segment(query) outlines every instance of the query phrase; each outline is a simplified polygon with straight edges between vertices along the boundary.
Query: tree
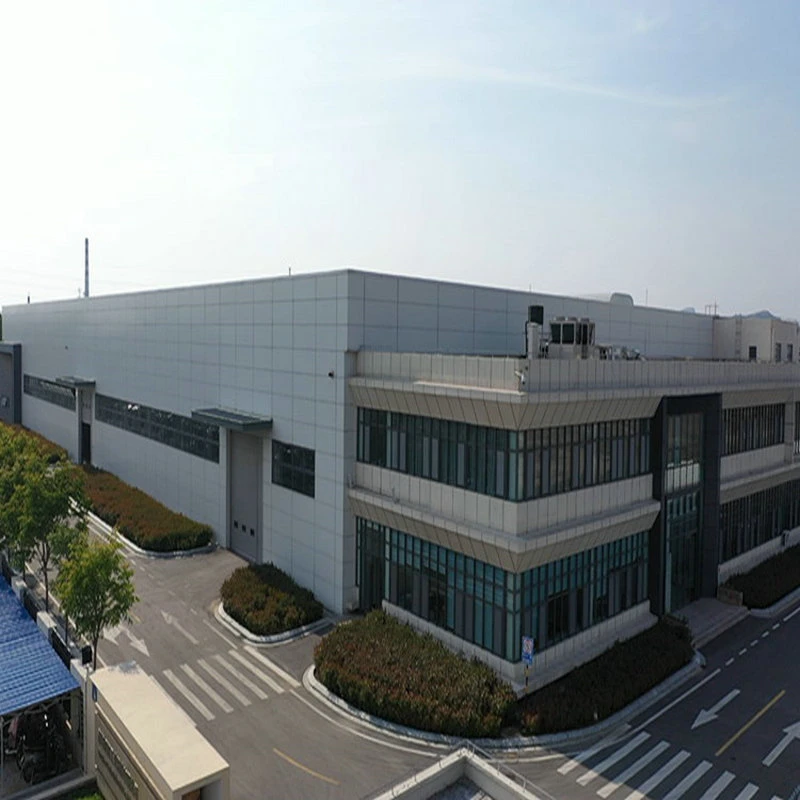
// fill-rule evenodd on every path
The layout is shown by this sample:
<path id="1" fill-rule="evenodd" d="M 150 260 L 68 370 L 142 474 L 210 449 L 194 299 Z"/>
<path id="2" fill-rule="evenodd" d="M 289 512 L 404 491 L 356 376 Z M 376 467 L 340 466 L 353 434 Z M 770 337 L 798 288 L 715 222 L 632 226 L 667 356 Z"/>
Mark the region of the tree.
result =
<path id="1" fill-rule="evenodd" d="M 49 571 L 53 560 L 59 561 L 67 556 L 72 543 L 81 536 L 85 526 L 85 512 L 83 500 L 83 479 L 77 468 L 61 457 L 51 464 L 42 458 L 35 458 L 29 466 L 24 481 L 16 489 L 11 498 L 20 516 L 17 544 L 18 554 L 27 560 L 33 553 L 37 556 L 44 580 L 46 608 L 49 612 Z"/>
<path id="2" fill-rule="evenodd" d="M 36 442 L 12 428 L 0 425 L 0 547 L 9 549 L 15 561 L 19 562 L 18 551 L 21 543 L 22 515 L 19 500 L 19 493 L 26 483 L 28 476 L 38 463 L 43 460 Z M 24 558 L 22 564 L 24 572 Z"/>
<path id="3" fill-rule="evenodd" d="M 73 619 L 73 626 L 77 634 L 89 640 L 93 647 L 93 668 L 97 666 L 97 646 L 105 629 L 116 626 L 129 619 L 129 611 L 138 600 L 133 581 L 133 569 L 126 563 L 118 541 L 101 542 L 95 540 L 76 548 L 63 560 L 56 582 L 56 589 L 61 599 L 63 613 Z"/>

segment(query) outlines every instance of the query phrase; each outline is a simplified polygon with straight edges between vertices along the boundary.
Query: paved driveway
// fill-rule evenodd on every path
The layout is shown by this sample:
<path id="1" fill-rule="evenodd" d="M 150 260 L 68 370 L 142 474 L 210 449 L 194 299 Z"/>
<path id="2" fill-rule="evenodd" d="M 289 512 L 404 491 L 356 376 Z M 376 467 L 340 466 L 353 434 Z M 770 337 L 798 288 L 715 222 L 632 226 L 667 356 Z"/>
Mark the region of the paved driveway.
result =
<path id="1" fill-rule="evenodd" d="M 182 707 L 203 734 L 231 764 L 232 798 L 354 799 L 373 795 L 377 790 L 428 765 L 443 751 L 392 737 L 379 735 L 332 710 L 301 686 L 302 674 L 310 663 L 318 636 L 312 635 L 291 643 L 272 647 L 252 647 L 233 635 L 212 616 L 222 581 L 235 568 L 245 563 L 232 553 L 220 550 L 207 555 L 166 561 L 130 555 L 140 602 L 135 606 L 133 623 L 112 631 L 97 650 L 105 665 L 134 660 Z"/>

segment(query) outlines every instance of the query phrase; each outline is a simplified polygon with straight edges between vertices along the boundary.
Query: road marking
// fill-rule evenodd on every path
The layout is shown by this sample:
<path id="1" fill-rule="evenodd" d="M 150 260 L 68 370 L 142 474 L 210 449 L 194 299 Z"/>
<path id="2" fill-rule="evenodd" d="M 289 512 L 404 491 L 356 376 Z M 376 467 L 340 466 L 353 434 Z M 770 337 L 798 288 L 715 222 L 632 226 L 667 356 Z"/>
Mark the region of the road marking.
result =
<path id="1" fill-rule="evenodd" d="M 794 739 L 800 739 L 800 720 L 784 729 L 785 736 L 781 740 L 766 757 L 762 763 L 766 766 L 770 767 L 778 757 L 788 746 Z"/>
<path id="2" fill-rule="evenodd" d="M 339 721 L 320 710 L 312 703 L 297 692 L 293 690 L 291 694 L 305 705 L 312 711 L 335 726 L 353 735 L 367 740 L 375 744 L 411 754 L 418 755 L 433 759 L 439 759 L 445 751 L 439 752 L 435 752 L 420 750 L 381 739 L 375 738 L 373 734 L 367 734 Z M 440 746 L 433 745 L 434 748 L 441 749 Z M 384 732 L 386 736 L 391 736 L 392 734 Z M 543 794 L 548 794 L 540 789 Z M 337 709 L 337 713 L 341 713 Z"/>
<path id="3" fill-rule="evenodd" d="M 212 687 L 187 664 L 182 664 L 181 669 L 202 689 L 219 705 L 225 713 L 229 713 L 233 711 L 233 707 L 228 704 Z"/>
<path id="4" fill-rule="evenodd" d="M 98 652 L 96 655 L 97 662 L 103 667 L 107 666 L 106 665 L 106 662 L 102 659 Z"/>
<path id="5" fill-rule="evenodd" d="M 261 670 L 253 665 L 239 653 L 235 650 L 231 650 L 230 655 L 251 671 L 278 694 L 281 694 L 285 691 L 282 686 L 275 681 Z"/>
<path id="6" fill-rule="evenodd" d="M 669 704 L 663 708 L 635 729 L 634 734 L 645 728 L 680 702 L 689 696 L 711 680 L 721 673 L 721 668 L 718 668 L 704 679 L 688 690 Z"/>
<path id="7" fill-rule="evenodd" d="M 293 688 L 298 688 L 302 685 L 291 675 L 285 671 L 253 647 L 248 645 L 244 649 L 255 657 Z"/>
<path id="8" fill-rule="evenodd" d="M 579 766 L 596 753 L 619 738 L 620 734 L 616 731 L 593 745 L 566 762 L 557 770 L 559 774 L 565 775 L 572 771 L 575 767 Z"/>
<path id="9" fill-rule="evenodd" d="M 800 607 L 799 607 L 787 615 L 783 618 L 783 622 L 786 622 L 797 614 L 800 613 Z"/>
<path id="10" fill-rule="evenodd" d="M 770 631 L 766 630 L 768 631 L 764 631 L 761 636 L 764 638 L 768 637 L 770 635 Z"/>
<path id="11" fill-rule="evenodd" d="M 203 619 L 202 622 L 211 630 L 217 635 L 221 638 L 232 648 L 237 649 L 238 645 L 226 636 L 216 629 L 216 627 L 206 619 Z"/>
<path id="12" fill-rule="evenodd" d="M 753 640 L 750 644 L 750 647 L 755 647 L 758 643 L 758 639 L 755 639 L 757 640 Z"/>
<path id="13" fill-rule="evenodd" d="M 733 800 L 750 800 L 758 791 L 758 786 L 749 782 L 745 787 Z"/>
<path id="14" fill-rule="evenodd" d="M 691 731 L 718 718 L 718 712 L 720 711 L 740 694 L 740 690 L 734 689 L 720 700 L 708 710 L 701 709 L 694 721 L 691 727 Z"/>
<path id="15" fill-rule="evenodd" d="M 665 800 L 679 800 L 687 790 L 703 776 L 713 765 L 707 761 L 703 761 L 691 772 L 662 799 Z"/>
<path id="16" fill-rule="evenodd" d="M 772 630 L 776 630 L 780 627 L 780 623 L 776 623 L 772 626 Z"/>
<path id="17" fill-rule="evenodd" d="M 235 677 L 242 684 L 249 688 L 259 699 L 264 700 L 269 696 L 264 692 L 246 676 L 226 661 L 222 655 L 217 654 L 213 656 L 218 663 Z"/>
<path id="18" fill-rule="evenodd" d="M 662 753 L 670 747 L 667 741 L 662 741 L 641 757 L 633 764 L 627 768 L 604 786 L 597 793 L 600 797 L 607 798 L 623 784 L 639 772 Z"/>
<path id="19" fill-rule="evenodd" d="M 650 734 L 643 732 L 632 739 L 623 747 L 618 750 L 594 767 L 583 774 L 576 782 L 584 787 L 593 780 L 626 756 L 650 737 Z"/>
<path id="20" fill-rule="evenodd" d="M 330 784 L 338 786 L 341 782 L 317 772 L 305 766 L 282 752 L 276 748 L 272 748 L 274 753 L 296 767 L 310 775 Z"/>
<path id="21" fill-rule="evenodd" d="M 195 646 L 199 646 L 199 640 L 186 630 L 175 617 L 162 609 L 161 613 L 164 620 L 167 624 L 173 627 L 183 635 Z"/>
<path id="22" fill-rule="evenodd" d="M 214 715 L 191 690 L 186 687 L 181 680 L 169 670 L 164 670 L 163 674 L 184 697 L 193 706 L 204 716 L 207 721 L 214 720 Z"/>
<path id="23" fill-rule="evenodd" d="M 738 655 L 740 656 L 744 655 L 747 651 L 747 648 L 743 648 L 739 651 Z"/>
<path id="24" fill-rule="evenodd" d="M 786 692 L 786 690 L 782 690 L 759 711 L 733 736 L 714 754 L 718 757 L 732 744 L 742 735 L 776 703 L 779 701 Z"/>
<path id="25" fill-rule="evenodd" d="M 190 607 L 190 613 L 192 613 L 194 615 L 198 615 L 198 613 L 196 609 L 192 607 Z"/>
<path id="26" fill-rule="evenodd" d="M 131 612 L 130 614 L 131 618 L 135 621 L 134 622 L 141 624 L 141 620 L 135 613 Z"/>
<path id="27" fill-rule="evenodd" d="M 645 796 L 649 796 L 650 791 L 661 783 L 685 761 L 691 756 L 688 751 L 682 750 L 648 779 L 636 790 L 632 792 L 627 796 L 626 800 L 642 800 Z"/>
<path id="28" fill-rule="evenodd" d="M 701 797 L 699 800 L 715 800 L 727 787 L 735 778 L 734 774 L 726 770 L 705 793 Z"/>
<path id="29" fill-rule="evenodd" d="M 727 667 L 731 665 L 734 661 L 735 659 L 732 657 L 725 662 L 725 666 Z"/>
<path id="30" fill-rule="evenodd" d="M 251 700 L 234 686 L 231 682 L 212 667 L 203 659 L 199 659 L 197 664 L 202 668 L 210 675 L 243 705 L 248 707 L 252 704 Z"/>

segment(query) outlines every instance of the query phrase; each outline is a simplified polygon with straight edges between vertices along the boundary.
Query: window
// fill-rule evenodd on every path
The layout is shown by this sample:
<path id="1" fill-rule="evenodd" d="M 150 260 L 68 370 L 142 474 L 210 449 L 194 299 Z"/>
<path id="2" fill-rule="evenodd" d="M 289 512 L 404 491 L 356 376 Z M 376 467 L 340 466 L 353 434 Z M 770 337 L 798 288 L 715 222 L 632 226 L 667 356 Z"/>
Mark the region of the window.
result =
<path id="1" fill-rule="evenodd" d="M 781 444 L 784 440 L 785 407 L 783 403 L 764 406 L 756 406 L 723 410 L 723 432 L 722 455 L 729 455 Z"/>
<path id="2" fill-rule="evenodd" d="M 273 440 L 272 445 L 272 483 L 298 492 L 313 498 L 315 494 L 315 451 L 307 448 L 286 444 Z"/>
<path id="3" fill-rule="evenodd" d="M 74 411 L 76 407 L 75 390 L 71 388 L 63 386 L 51 381 L 46 380 L 26 374 L 23 381 L 23 389 L 26 394 L 36 398 L 62 407 L 68 410 Z"/>
<path id="4" fill-rule="evenodd" d="M 95 398 L 95 416 L 96 420 L 213 462 L 219 463 L 219 426 L 202 423 L 179 414 L 108 396 L 97 394 Z"/>
<path id="5" fill-rule="evenodd" d="M 793 362 L 794 359 L 793 354 L 793 343 L 788 343 L 786 351 L 786 358 L 787 362 Z"/>
<path id="6" fill-rule="evenodd" d="M 757 361 L 757 346 L 750 345 L 748 349 L 748 359 L 751 361 Z"/>
<path id="7" fill-rule="evenodd" d="M 781 343 L 775 343 L 775 359 L 774 359 L 776 363 L 780 363 L 782 359 L 782 347 Z"/>
<path id="8" fill-rule="evenodd" d="M 518 502 L 561 493 L 614 480 L 624 480 L 650 472 L 650 448 L 651 420 L 646 418 L 563 426 L 523 431 L 501 429 L 367 408 L 358 408 L 357 458 L 361 462 L 444 483 L 479 493 Z"/>

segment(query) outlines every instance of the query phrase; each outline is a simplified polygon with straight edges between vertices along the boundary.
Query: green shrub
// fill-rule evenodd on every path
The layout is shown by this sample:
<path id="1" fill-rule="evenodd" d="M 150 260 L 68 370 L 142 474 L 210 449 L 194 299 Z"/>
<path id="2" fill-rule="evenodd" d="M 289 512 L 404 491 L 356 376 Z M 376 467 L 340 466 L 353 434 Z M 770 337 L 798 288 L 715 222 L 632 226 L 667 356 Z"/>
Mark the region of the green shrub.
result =
<path id="1" fill-rule="evenodd" d="M 213 533 L 210 527 L 190 519 L 184 515 L 174 512 L 142 491 L 125 483 L 113 474 L 91 467 L 84 467 L 85 490 L 93 512 L 111 526 L 116 526 L 125 537 L 143 549 L 158 552 L 168 552 L 186 550 L 206 546 L 212 542 Z"/>
<path id="2" fill-rule="evenodd" d="M 648 630 L 624 642 L 619 642 L 600 656 L 576 669 L 561 679 L 522 699 L 518 706 L 518 722 L 523 734 L 534 735 L 564 731 L 587 726 L 605 718 L 621 709 L 687 664 L 692 657 L 691 635 L 687 626 L 681 622 L 663 619 Z"/>
<path id="3" fill-rule="evenodd" d="M 725 585 L 743 593 L 743 605 L 752 608 L 764 608 L 769 607 L 800 586 L 800 545 L 796 545 L 768 559 L 744 574 L 732 576 Z"/>
<path id="4" fill-rule="evenodd" d="M 259 635 L 273 635 L 297 628 L 319 620 L 323 613 L 323 605 L 314 598 L 312 592 L 297 585 L 292 578 L 272 564 L 244 566 L 234 571 L 222 585 L 221 594 L 224 610 L 237 622 L 253 633 Z"/>
<path id="5" fill-rule="evenodd" d="M 316 676 L 328 689 L 358 708 L 387 720 L 414 728 L 457 736 L 474 737 L 497 736 L 516 698 L 511 687 L 498 678 L 491 669 L 475 660 L 470 661 L 453 653 L 430 635 L 422 635 L 381 611 L 373 611 L 365 617 L 339 626 L 322 640 L 315 650 Z"/>
<path id="6" fill-rule="evenodd" d="M 68 454 L 66 449 L 55 443 L 47 439 L 42 435 L 37 432 L 16 424 L 12 425 L 8 425 L 0 422 L 0 426 L 18 435 L 21 435 L 33 440 L 37 443 L 40 451 L 46 458 L 51 463 L 61 460 L 68 461 Z"/>

